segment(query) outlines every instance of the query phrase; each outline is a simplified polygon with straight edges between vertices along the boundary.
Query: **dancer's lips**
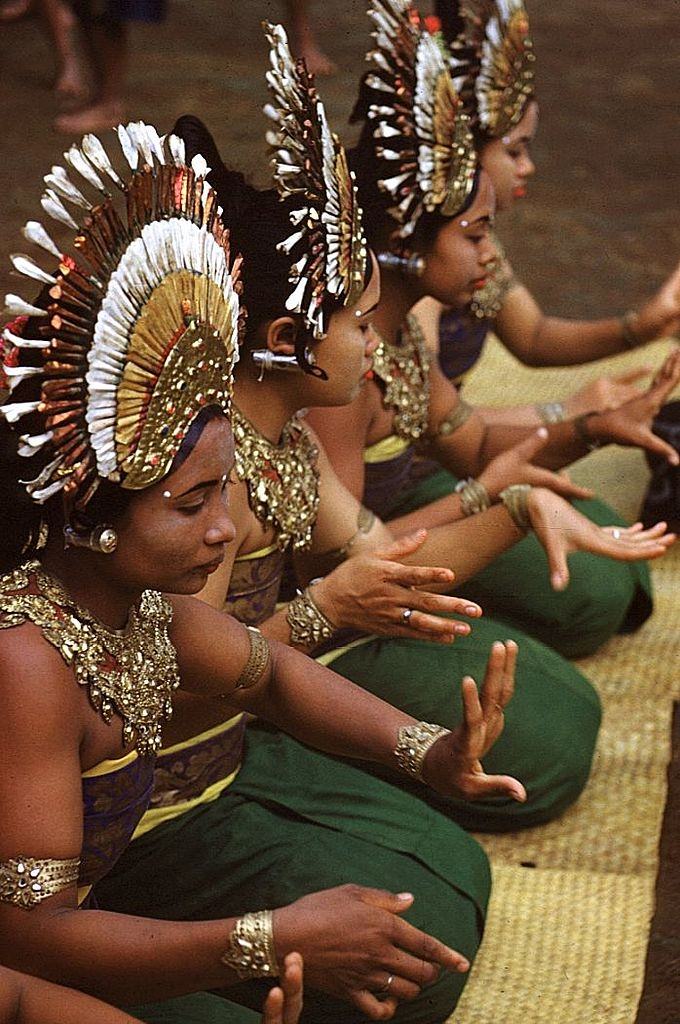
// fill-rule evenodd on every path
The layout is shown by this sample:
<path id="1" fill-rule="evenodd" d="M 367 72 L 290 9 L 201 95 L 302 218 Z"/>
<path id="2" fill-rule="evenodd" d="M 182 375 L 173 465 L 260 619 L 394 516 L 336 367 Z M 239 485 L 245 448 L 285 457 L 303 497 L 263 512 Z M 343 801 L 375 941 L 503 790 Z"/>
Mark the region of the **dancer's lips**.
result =
<path id="1" fill-rule="evenodd" d="M 526 197 L 527 191 L 526 186 L 521 185 L 513 188 L 513 197 L 516 199 L 521 199 Z"/>
<path id="2" fill-rule="evenodd" d="M 199 566 L 194 570 L 198 573 L 210 575 L 216 571 L 220 567 L 224 560 L 224 554 L 217 559 Z"/>

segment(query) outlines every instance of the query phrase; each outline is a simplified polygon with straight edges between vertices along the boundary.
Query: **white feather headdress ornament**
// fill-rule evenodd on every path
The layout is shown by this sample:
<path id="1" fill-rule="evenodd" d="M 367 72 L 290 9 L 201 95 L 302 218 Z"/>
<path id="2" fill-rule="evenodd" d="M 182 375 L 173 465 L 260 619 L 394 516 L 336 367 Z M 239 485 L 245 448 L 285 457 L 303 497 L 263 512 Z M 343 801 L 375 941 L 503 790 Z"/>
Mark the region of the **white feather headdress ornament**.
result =
<path id="1" fill-rule="evenodd" d="M 69 510 L 84 508 L 102 477 L 129 489 L 142 489 L 162 478 L 168 471 L 190 424 L 203 406 L 215 403 L 228 412 L 242 317 L 240 309 L 240 258 L 231 263 L 227 231 L 222 227 L 215 195 L 204 180 L 208 168 L 200 155 L 186 166 L 181 139 L 161 139 L 155 128 L 141 122 L 118 126 L 117 134 L 129 171 L 117 172 L 99 139 L 90 134 L 64 154 L 72 172 L 57 165 L 46 176 L 42 207 L 58 224 L 78 232 L 72 243 L 78 258 L 66 254 L 38 221 L 29 221 L 24 229 L 25 239 L 48 253 L 57 266 L 50 274 L 29 257 L 18 253 L 11 257 L 15 271 L 44 286 L 39 298 L 30 304 L 12 294 L 6 297 L 8 311 L 37 319 L 31 338 L 5 330 L 4 339 L 17 354 L 9 379 L 15 388 L 26 392 L 0 406 L 0 412 L 11 425 L 26 418 L 34 431 L 22 435 L 19 453 L 29 458 L 42 452 L 48 460 L 36 478 L 25 483 L 29 494 L 40 503 L 62 490 Z M 78 173 L 78 185 L 69 175 Z"/>
<path id="2" fill-rule="evenodd" d="M 451 41 L 451 73 L 474 125 L 491 138 L 502 138 L 518 123 L 534 93 L 534 70 L 535 58 L 528 17 L 523 0 L 459 0 L 458 20 L 461 25 L 457 37 Z"/>
<path id="3" fill-rule="evenodd" d="M 366 116 L 373 122 L 376 156 L 392 165 L 395 172 L 379 179 L 379 187 L 395 201 L 389 212 L 398 223 L 397 238 L 403 240 L 412 234 L 422 213 L 438 210 L 446 216 L 454 216 L 463 208 L 473 189 L 476 169 L 476 158 L 467 118 L 452 83 L 445 57 L 437 41 L 427 30 L 409 0 L 371 0 L 368 14 L 375 26 L 372 34 L 376 45 L 365 57 L 372 67 L 364 82 L 373 94 Z"/>
<path id="4" fill-rule="evenodd" d="M 327 325 L 324 320 L 324 302 L 328 296 L 344 307 L 354 305 L 364 289 L 368 250 L 353 176 L 349 170 L 345 151 L 336 135 L 330 131 L 324 108 L 303 60 L 293 60 L 283 26 L 264 23 L 265 34 L 269 42 L 271 67 L 266 76 L 272 99 L 263 110 L 276 126 L 266 134 L 272 150 L 273 177 L 281 198 L 299 197 L 303 205 L 291 212 L 290 219 L 295 231 L 278 245 L 280 251 L 294 256 L 290 279 L 294 287 L 287 301 L 288 311 L 301 313 L 316 338 L 325 336 Z"/>

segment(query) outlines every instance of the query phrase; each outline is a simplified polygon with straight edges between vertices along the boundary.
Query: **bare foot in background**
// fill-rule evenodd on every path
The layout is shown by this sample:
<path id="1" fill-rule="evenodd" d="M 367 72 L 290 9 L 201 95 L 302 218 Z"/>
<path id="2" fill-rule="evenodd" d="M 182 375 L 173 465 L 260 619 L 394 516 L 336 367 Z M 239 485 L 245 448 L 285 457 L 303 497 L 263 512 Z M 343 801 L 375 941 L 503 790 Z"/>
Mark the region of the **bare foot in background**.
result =
<path id="1" fill-rule="evenodd" d="M 308 0 L 287 0 L 287 5 L 289 12 L 292 49 L 295 56 L 304 58 L 309 71 L 316 75 L 332 75 L 338 69 L 331 59 L 323 52 L 318 44 L 309 14 Z"/>
<path id="2" fill-rule="evenodd" d="M 57 55 L 59 65 L 54 90 L 59 99 L 67 102 L 72 101 L 83 103 L 89 96 L 90 92 L 86 70 L 78 46 L 78 20 L 70 4 L 62 0 L 40 0 L 40 10 L 47 23 Z"/>
<path id="3" fill-rule="evenodd" d="M 8 22 L 18 20 L 33 12 L 34 6 L 34 0 L 4 0 L 0 5 L 0 22 Z"/>
<path id="4" fill-rule="evenodd" d="M 125 108 L 123 103 L 119 101 L 112 101 L 93 104 L 75 111 L 63 114 L 56 119 L 55 126 L 58 131 L 71 135 L 81 135 L 86 133 L 104 131 L 119 124 L 125 120 Z"/>

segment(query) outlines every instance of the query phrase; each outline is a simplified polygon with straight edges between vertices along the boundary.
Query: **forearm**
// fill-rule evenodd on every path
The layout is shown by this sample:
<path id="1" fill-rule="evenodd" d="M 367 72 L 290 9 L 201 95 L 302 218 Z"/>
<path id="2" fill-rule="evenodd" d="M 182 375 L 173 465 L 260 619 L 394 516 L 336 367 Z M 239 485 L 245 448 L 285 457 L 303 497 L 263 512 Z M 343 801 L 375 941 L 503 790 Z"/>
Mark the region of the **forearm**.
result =
<path id="1" fill-rule="evenodd" d="M 529 427 L 535 429 L 541 426 L 544 422 L 538 412 L 536 404 L 513 406 L 475 406 L 476 410 L 487 426 L 505 425 Z"/>
<path id="2" fill-rule="evenodd" d="M 502 311 L 497 320 L 497 332 L 502 342 L 525 364 L 531 366 L 564 366 L 590 362 L 619 353 L 627 347 L 624 338 L 621 319 L 611 318 L 589 321 L 573 320 L 541 315 L 531 331 L 524 326 L 507 321 Z"/>
<path id="3" fill-rule="evenodd" d="M 259 686 L 243 700 L 248 710 L 310 746 L 328 753 L 394 766 L 394 752 L 400 726 L 413 723 L 414 719 L 314 661 L 285 646 L 273 643 L 271 672 L 265 686 Z"/>
<path id="4" fill-rule="evenodd" d="M 18 970 L 29 961 L 35 973 L 48 980 L 80 989 L 113 1004 L 141 1003 L 233 984 L 237 978 L 220 960 L 227 946 L 234 919 L 203 922 L 175 922 L 146 919 L 100 911 L 64 909 L 46 913 L 17 911 L 10 941 L 3 941 L 1 955 L 4 963 Z"/>
<path id="5" fill-rule="evenodd" d="M 91 1024 L 95 1021 L 99 1024 L 135 1024 L 136 1019 L 124 1012 L 80 992 L 36 978 L 18 975 L 12 972 L 12 978 L 17 979 L 13 987 L 14 1011 L 8 1011 L 4 1002 L 0 998 L 0 1019 L 7 1024 Z M 0 984 L 4 984 L 9 972 L 3 972 Z"/>
<path id="6" fill-rule="evenodd" d="M 456 589 L 483 569 L 497 557 L 522 538 L 523 534 L 512 521 L 504 506 L 499 503 L 480 513 L 430 530 L 424 543 L 417 553 L 405 560 L 419 564 L 440 566 L 454 570 L 456 577 Z"/>
<path id="7" fill-rule="evenodd" d="M 542 447 L 533 460 L 535 464 L 553 470 L 559 470 L 587 454 L 589 446 L 578 436 L 574 419 L 546 426 L 548 433 L 547 443 Z M 517 424 L 504 423 L 488 425 L 481 454 L 481 461 L 485 467 L 496 456 L 506 451 L 535 433 L 536 427 Z"/>

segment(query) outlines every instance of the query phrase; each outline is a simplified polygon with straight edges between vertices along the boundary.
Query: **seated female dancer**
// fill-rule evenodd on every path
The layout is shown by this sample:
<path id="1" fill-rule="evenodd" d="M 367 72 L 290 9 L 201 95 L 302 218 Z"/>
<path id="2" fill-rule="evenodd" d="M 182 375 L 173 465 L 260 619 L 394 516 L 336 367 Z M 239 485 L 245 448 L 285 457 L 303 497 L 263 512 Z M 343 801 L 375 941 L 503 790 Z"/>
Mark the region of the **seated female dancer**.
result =
<path id="1" fill-rule="evenodd" d="M 329 404 L 346 401 L 357 392 L 373 344 L 365 335 L 378 289 L 374 270 L 365 289 L 367 255 L 342 149 L 328 134 L 322 109 L 303 67 L 295 68 L 281 30 L 268 29 L 273 58 L 268 77 L 275 102 L 277 164 L 296 178 L 296 196 L 260 193 L 224 167 L 211 136 L 197 119 L 182 117 L 176 126 L 191 153 L 202 151 L 210 168 L 224 220 L 237 245 L 244 245 L 244 290 L 249 313 L 232 422 L 237 440 L 235 484 L 230 505 L 237 537 L 222 566 L 213 574 L 202 596 L 246 623 L 306 651 L 328 638 L 336 626 L 428 637 L 428 603 L 404 587 L 412 570 L 375 553 L 391 546 L 393 538 L 379 522 L 366 522 L 357 503 L 335 479 L 322 451 L 294 414 L 310 401 Z M 261 842 L 287 857 L 284 875 L 289 892 L 294 892 L 310 875 L 326 886 L 350 865 L 367 882 L 411 869 L 404 854 L 410 852 L 445 881 L 446 863 L 461 863 L 466 857 L 455 836 L 430 820 L 429 840 L 422 842 L 430 812 L 401 791 L 330 758 L 323 758 L 279 733 L 250 725 L 241 748 L 244 727 L 241 717 L 226 720 L 223 709 L 185 697 L 165 735 L 170 744 L 159 755 L 151 807 L 133 842 L 96 893 L 107 908 L 156 916 L 225 912 L 251 886 L 285 884 L 267 877 L 272 861 L 262 858 Z M 588 773 L 599 719 L 597 697 L 584 679 L 554 654 L 527 639 L 521 654 L 520 686 L 507 712 L 513 741 L 500 740 L 511 760 L 528 773 L 527 823 L 554 815 L 580 792 Z M 505 636 L 505 626 L 486 629 L 482 619 L 482 639 L 458 654 L 458 647 L 370 639 L 363 674 L 370 689 L 375 683 L 369 671 L 381 650 L 393 654 L 381 680 L 376 672 L 380 692 L 396 694 L 397 703 L 432 711 L 432 721 L 452 726 L 462 714 L 451 699 L 451 678 L 484 666 L 494 640 Z M 285 547 L 328 556 L 331 566 L 346 550 L 353 557 L 281 611 L 275 611 Z M 512 800 L 495 797 L 476 809 L 469 801 L 446 799 L 445 808 L 467 816 L 466 821 L 505 829 L 525 822 Z M 520 534 L 502 506 L 479 517 L 486 522 L 489 540 L 479 542 L 502 547 Z M 287 311 L 290 261 L 303 266 L 310 256 L 318 256 L 294 303 L 306 311 L 313 295 L 325 296 L 310 312 Z M 291 254 L 277 252 L 276 243 L 298 225 L 300 197 L 312 208 Z M 437 885 L 427 884 L 436 935 L 451 925 L 435 909 Z M 464 528 L 462 546 L 474 551 L 470 520 L 439 532 L 447 534 Z M 339 226 L 341 242 L 337 255 L 316 226 L 328 223 L 331 237 Z M 400 1018 L 422 1020 L 423 1004 L 400 1008 Z M 329 1019 L 328 1004 L 318 1009 L 316 1019 Z M 205 863 L 211 863 L 210 885 L 205 884 Z M 171 890 L 165 877 L 181 879 Z M 272 365 L 286 372 L 257 371 Z"/>
<path id="2" fill-rule="evenodd" d="M 124 1012 L 82 993 L 38 978 L 0 967 L 0 1019 L 3 1024 L 94 1024 L 135 1024 L 136 1019 Z M 280 984 L 271 989 L 265 1003 L 261 1024 L 297 1024 L 302 1004 L 302 961 L 298 954 L 290 953 L 284 961 Z"/>
<path id="3" fill-rule="evenodd" d="M 487 424 L 458 394 L 436 365 L 431 365 L 410 308 L 427 294 L 469 301 L 476 283 L 495 254 L 487 232 L 493 211 L 491 186 L 485 173 L 476 171 L 474 151 L 442 55 L 432 36 L 411 22 L 406 0 L 375 0 L 370 11 L 378 26 L 373 72 L 367 78 L 362 95 L 366 124 L 353 155 L 369 238 L 379 249 L 391 245 L 403 255 L 383 254 L 382 301 L 373 323 L 383 339 L 374 356 L 374 380 L 351 407 L 309 415 L 341 480 L 370 508 L 390 520 L 397 531 L 436 525 L 489 508 L 509 482 L 542 483 L 541 471 L 506 451 L 505 468 L 512 476 L 501 480 L 490 458 L 534 432 L 534 428 Z M 567 653 L 590 652 L 621 625 L 636 584 L 635 569 L 583 553 L 573 558 L 568 588 L 564 564 L 549 553 L 557 513 L 539 527 L 547 542 L 551 574 L 544 573 L 545 561 L 535 535 L 522 540 L 510 553 L 523 572 L 502 575 L 503 559 L 497 559 L 464 588 L 474 600 L 481 580 L 486 582 L 483 606 Z M 642 445 L 675 459 L 675 452 L 648 429 L 653 415 L 680 375 L 677 355 L 666 366 L 648 393 L 612 412 L 548 427 L 547 443 L 533 458 L 555 468 L 582 455 L 597 440 Z M 442 464 L 439 474 L 415 461 L 415 445 Z M 629 536 L 608 508 L 618 541 Z M 613 594 L 600 600 L 600 578 L 607 580 Z M 451 473 L 478 477 L 457 486 Z M 420 267 L 419 277 L 407 272 L 414 262 Z M 529 509 L 536 501 L 529 491 Z M 626 603 L 617 599 L 625 591 Z"/>
<path id="4" fill-rule="evenodd" d="M 468 311 L 450 310 L 434 299 L 426 298 L 415 311 L 428 343 L 439 349 L 439 362 L 446 376 L 457 381 L 476 363 L 490 329 L 517 358 L 529 366 L 575 365 L 606 357 L 640 346 L 659 337 L 674 335 L 680 328 L 680 266 L 639 312 L 627 312 L 621 317 L 582 322 L 545 315 L 525 285 L 518 281 L 497 240 L 500 256 L 488 270 L 486 285 L 476 292 Z M 534 91 L 535 54 L 523 0 L 435 0 L 444 39 L 451 48 L 450 70 L 469 118 L 480 161 L 493 183 L 498 211 L 505 211 L 526 195 L 527 183 L 536 170 L 529 151 L 538 126 L 538 106 Z M 487 422 L 539 423 L 556 421 L 595 410 L 600 411 L 637 396 L 632 382 L 647 371 L 639 369 L 616 378 L 601 378 L 563 401 L 529 406 L 479 409 Z"/>
<path id="5" fill-rule="evenodd" d="M 301 655 L 193 599 L 219 564 L 235 534 L 224 496 L 234 454 L 227 413 L 239 331 L 239 259 L 230 267 L 228 242 L 199 156 L 187 167 L 180 141 L 140 123 L 118 129 L 123 151 L 134 174 L 125 181 L 92 135 L 66 155 L 84 181 L 76 186 L 63 168 L 52 168 L 43 209 L 76 232 L 77 262 L 34 221 L 25 234 L 60 260 L 52 274 L 24 255 L 13 256 L 14 267 L 45 286 L 34 304 L 9 295 L 8 308 L 29 321 L 4 335 L 17 348 L 6 369 L 13 395 L 3 406 L 0 610 L 0 818 L 0 962 L 122 1005 L 142 1020 L 223 1022 L 256 1021 L 260 1016 L 209 992 L 255 978 L 254 1008 L 292 950 L 304 956 L 311 1005 L 301 1019 L 388 1019 L 405 999 L 437 1021 L 449 1015 L 481 936 L 489 884 L 487 859 L 474 841 L 445 818 L 397 789 L 341 764 L 327 805 L 344 800 L 345 824 L 324 820 L 326 801 L 321 797 L 317 825 L 295 810 L 244 795 L 232 801 L 231 835 L 210 836 L 200 866 L 204 913 L 185 913 L 184 898 L 199 869 L 186 847 L 184 870 L 170 871 L 156 858 L 147 863 L 148 884 L 163 878 L 168 912 L 151 921 L 98 909 L 91 890 L 120 855 L 148 804 L 160 734 L 178 688 L 214 697 L 235 714 L 248 712 L 329 753 L 396 764 L 446 795 L 526 795 L 519 781 L 486 775 L 479 761 L 498 734 L 514 682 L 515 644 L 494 645 L 481 701 L 472 679 L 463 680 L 464 724 L 455 732 L 418 722 Z M 216 913 L 211 897 L 221 842 L 232 843 L 232 912 Z M 462 954 L 400 916 L 414 905 L 411 920 L 429 921 L 464 950 Z M 59 196 L 87 211 L 80 227 Z M 111 180 L 125 194 L 124 212 L 109 193 Z"/>

